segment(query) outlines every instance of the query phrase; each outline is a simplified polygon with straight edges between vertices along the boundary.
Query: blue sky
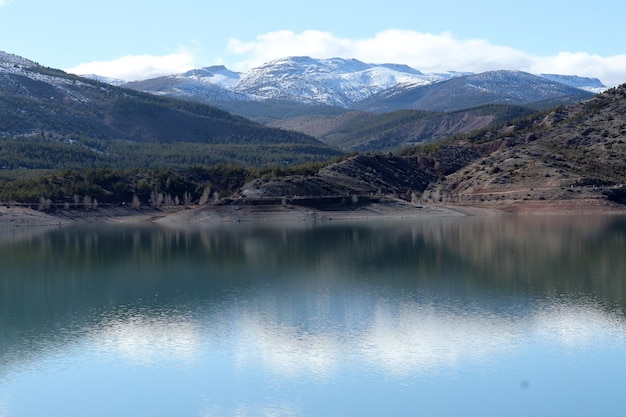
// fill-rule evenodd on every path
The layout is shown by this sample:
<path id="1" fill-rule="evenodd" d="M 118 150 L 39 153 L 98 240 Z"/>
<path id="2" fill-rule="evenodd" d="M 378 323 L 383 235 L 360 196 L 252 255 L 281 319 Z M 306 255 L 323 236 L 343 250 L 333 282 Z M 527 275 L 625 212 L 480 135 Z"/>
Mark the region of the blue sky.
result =
<path id="1" fill-rule="evenodd" d="M 291 55 L 305 55 L 321 58 L 338 56 L 359 59 L 366 62 L 407 64 L 424 72 L 455 70 L 476 72 L 498 69 L 517 69 L 537 73 L 557 73 L 596 77 L 610 87 L 626 82 L 626 26 L 623 22 L 626 12 L 626 3 L 613 0 L 598 0 L 588 3 L 536 0 L 515 3 L 502 1 L 428 1 L 361 0 L 357 2 L 322 0 L 303 2 L 280 0 L 254 1 L 144 1 L 112 0 L 96 3 L 83 3 L 67 0 L 0 0 L 0 49 L 31 59 L 43 65 L 83 74 L 91 73 L 130 80 L 181 72 L 193 68 L 222 64 L 233 70 L 242 71 L 271 60 Z"/>

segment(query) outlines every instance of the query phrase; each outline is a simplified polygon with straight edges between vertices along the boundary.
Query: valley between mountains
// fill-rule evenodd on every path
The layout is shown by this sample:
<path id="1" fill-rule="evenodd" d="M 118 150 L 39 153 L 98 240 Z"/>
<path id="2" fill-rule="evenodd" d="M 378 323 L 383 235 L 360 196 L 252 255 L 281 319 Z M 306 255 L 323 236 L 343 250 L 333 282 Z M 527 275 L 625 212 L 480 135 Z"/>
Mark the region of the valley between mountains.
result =
<path id="1" fill-rule="evenodd" d="M 0 54 L 0 225 L 69 222 L 133 215 L 157 219 L 186 207 L 177 218 L 234 220 L 258 217 L 328 218 L 352 212 L 365 216 L 395 211 L 403 216 L 430 213 L 453 215 L 478 207 L 512 213 L 624 212 L 626 202 L 626 86 L 607 89 L 598 80 L 556 75 L 534 75 L 511 70 L 479 74 L 424 74 L 402 65 L 372 65 L 353 60 L 316 60 L 305 57 L 285 58 L 240 75 L 222 68 L 206 68 L 179 75 L 119 85 L 48 68 L 16 55 Z"/>

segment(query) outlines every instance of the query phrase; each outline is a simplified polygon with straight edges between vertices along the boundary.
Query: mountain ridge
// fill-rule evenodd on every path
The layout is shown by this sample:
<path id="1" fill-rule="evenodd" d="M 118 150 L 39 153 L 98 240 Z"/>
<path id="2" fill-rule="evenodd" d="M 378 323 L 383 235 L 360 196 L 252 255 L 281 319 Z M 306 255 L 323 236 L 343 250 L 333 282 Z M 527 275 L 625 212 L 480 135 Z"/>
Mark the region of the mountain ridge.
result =
<path id="1" fill-rule="evenodd" d="M 398 86 L 381 92 L 353 105 L 353 109 L 382 113 L 395 110 L 399 108 L 435 111 L 454 111 L 476 107 L 488 104 L 527 105 L 537 107 L 547 107 L 559 104 L 569 104 L 591 98 L 596 95 L 585 90 L 522 71 L 500 70 L 457 77 L 439 82 L 421 86 Z"/>
<path id="2" fill-rule="evenodd" d="M 317 59 L 305 56 L 291 56 L 270 61 L 242 73 L 231 71 L 223 66 L 207 67 L 159 78 L 166 84 L 161 87 L 155 87 L 156 79 L 138 81 L 126 84 L 127 87 L 149 92 L 174 95 L 180 94 L 205 102 L 228 99 L 255 101 L 278 100 L 303 104 L 317 104 L 364 109 L 357 104 L 377 94 L 397 94 L 401 91 L 427 86 L 462 77 L 477 77 L 481 74 L 491 74 L 496 75 L 501 71 L 489 71 L 478 74 L 452 71 L 441 73 L 427 74 L 403 64 L 368 64 L 355 59 L 334 58 L 324 59 Z M 597 79 L 566 75 L 539 74 L 536 83 L 548 81 L 582 90 L 591 93 L 597 93 L 607 88 Z M 222 78 L 212 75 L 206 77 L 202 74 L 219 71 L 223 72 Z M 199 82 L 204 83 L 204 88 L 187 86 Z M 208 85 L 217 86 L 224 90 L 208 88 Z M 188 94 L 190 90 L 195 90 L 195 96 Z M 236 98 L 232 93 L 240 94 Z M 396 107 L 389 111 L 401 109 Z M 232 94 L 227 99 L 228 92 Z"/>

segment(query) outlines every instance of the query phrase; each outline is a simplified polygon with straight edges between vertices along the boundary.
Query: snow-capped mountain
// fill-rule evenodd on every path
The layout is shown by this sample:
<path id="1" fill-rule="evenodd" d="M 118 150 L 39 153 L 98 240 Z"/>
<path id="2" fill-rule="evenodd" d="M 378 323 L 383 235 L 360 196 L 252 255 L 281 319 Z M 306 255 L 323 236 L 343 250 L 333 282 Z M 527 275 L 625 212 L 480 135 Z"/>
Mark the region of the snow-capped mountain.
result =
<path id="1" fill-rule="evenodd" d="M 481 85 L 481 74 L 454 71 L 432 74 L 426 74 L 408 66 L 399 64 L 368 64 L 355 59 L 332 58 L 328 59 L 316 59 L 308 57 L 288 57 L 269 62 L 243 73 L 232 72 L 223 66 L 217 66 L 198 69 L 181 74 L 124 84 L 123 86 L 148 92 L 209 102 L 216 101 L 259 101 L 274 100 L 304 104 L 321 104 L 342 107 L 353 107 L 378 95 L 390 97 L 414 89 L 464 77 L 474 76 L 475 91 L 489 89 L 485 83 L 494 82 L 500 86 L 507 82 L 512 85 L 521 85 L 527 82 L 523 79 L 527 73 L 519 71 L 504 72 L 498 77 L 498 71 L 487 72 Z M 528 97 L 519 102 L 530 102 L 537 96 L 543 94 L 545 99 L 552 99 L 548 92 L 556 84 L 594 93 L 607 89 L 599 80 L 574 76 L 554 75 L 534 76 L 526 91 L 518 90 L 523 95 L 527 93 Z M 502 80 L 505 73 L 509 81 Z"/>
<path id="2" fill-rule="evenodd" d="M 215 84 L 228 89 L 233 89 L 240 80 L 240 74 L 229 70 L 223 65 L 214 66 L 191 70 L 178 76 L 181 79 L 187 79 L 199 81 L 199 82 Z"/>
<path id="3" fill-rule="evenodd" d="M 426 74 L 405 65 L 391 64 L 369 64 L 353 59 L 334 58 L 330 59 L 315 59 L 308 57 L 290 57 L 272 61 L 250 70 L 242 74 L 231 71 L 222 66 L 209 67 L 190 71 L 186 73 L 142 81 L 129 83 L 124 86 L 154 93 L 188 97 L 194 95 L 202 101 L 211 100 L 277 100 L 309 104 L 323 104 L 343 107 L 399 84 L 416 85 L 424 85 L 462 75 L 461 73 Z"/>
<path id="4" fill-rule="evenodd" d="M 594 95 L 588 91 L 522 71 L 500 70 L 468 75 L 422 86 L 414 86 L 400 85 L 371 96 L 353 105 L 354 109 L 376 112 L 388 112 L 400 109 L 413 109 L 435 111 L 453 111 L 481 106 L 487 104 L 532 105 L 536 107 L 546 107 L 559 104 L 566 104 L 590 98 Z"/>
<path id="5" fill-rule="evenodd" d="M 315 59 L 308 57 L 291 57 L 272 61 L 252 69 L 241 76 L 240 80 L 235 87 L 237 91 L 248 93 L 253 96 L 306 103 L 318 103 L 343 107 L 399 84 L 423 85 L 442 80 L 442 76 L 426 75 L 412 68 L 403 65 L 385 64 L 381 65 L 369 64 L 353 59 L 334 58 L 330 59 Z"/>
<path id="6" fill-rule="evenodd" d="M 506 94 L 506 101 L 524 101 L 535 102 L 550 99 L 559 95 L 566 95 L 571 93 L 567 87 L 571 87 L 570 85 L 562 82 L 551 80 L 522 71 L 506 70 L 501 70 L 497 71 L 490 71 L 478 74 L 469 75 L 463 78 L 465 87 L 469 89 L 474 89 L 485 93 Z"/>
<path id="7" fill-rule="evenodd" d="M 194 99 L 200 101 L 248 101 L 256 99 L 247 94 L 236 91 L 236 86 L 240 79 L 240 74 L 229 70 L 223 66 L 212 66 L 199 69 L 195 69 L 181 74 L 155 78 L 142 81 L 137 81 L 124 84 L 125 87 L 148 92 L 160 95 L 167 95 L 181 98 Z"/>

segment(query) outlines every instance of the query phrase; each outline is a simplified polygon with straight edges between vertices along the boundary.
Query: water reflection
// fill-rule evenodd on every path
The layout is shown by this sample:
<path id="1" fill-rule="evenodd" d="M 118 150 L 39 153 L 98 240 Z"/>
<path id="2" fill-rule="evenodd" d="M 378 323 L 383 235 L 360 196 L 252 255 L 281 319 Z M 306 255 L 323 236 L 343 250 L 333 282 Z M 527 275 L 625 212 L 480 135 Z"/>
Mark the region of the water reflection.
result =
<path id="1" fill-rule="evenodd" d="M 241 332 L 237 340 L 248 345 L 239 349 L 239 362 L 261 362 L 269 371 L 286 376 L 309 374 L 326 377 L 336 371 L 339 366 L 360 361 L 369 368 L 390 376 L 404 377 L 451 370 L 460 365 L 473 362 L 484 365 L 536 343 L 561 346 L 566 349 L 580 349 L 596 345 L 599 340 L 609 339 L 623 343 L 626 331 L 623 317 L 608 313 L 594 305 L 565 304 L 538 306 L 530 315 L 523 317 L 500 316 L 488 311 L 446 311 L 413 303 L 405 303 L 399 308 L 382 303 L 375 306 L 367 324 L 362 330 L 351 334 L 326 328 L 311 334 L 295 326 L 281 325 L 279 319 L 264 315 L 260 317 L 255 310 L 235 320 Z"/>
<path id="2" fill-rule="evenodd" d="M 164 315 L 145 315 L 138 312 L 133 312 L 129 314 L 112 314 L 101 321 L 88 334 L 87 341 L 102 353 L 136 364 L 149 365 L 160 364 L 169 361 L 192 363 L 198 359 L 203 341 L 203 335 L 199 328 L 199 323 L 188 318 L 170 314 Z"/>
<path id="3" fill-rule="evenodd" d="M 188 397 L 189 415 L 341 415 L 327 404 L 337 392 L 371 391 L 367 401 L 355 394 L 343 399 L 351 414 L 361 406 L 365 415 L 374 412 L 367 407 L 378 401 L 415 405 L 397 410 L 393 415 L 415 415 L 417 397 L 427 412 L 429 400 L 410 391 L 425 381 L 450 396 L 468 387 L 450 382 L 465 375 L 491 375 L 494 382 L 486 382 L 478 397 L 497 387 L 499 372 L 516 370 L 516 388 L 535 389 L 514 364 L 524 362 L 528 374 L 548 357 L 555 363 L 563 356 L 610 351 L 624 359 L 626 348 L 626 258 L 626 220 L 622 217 L 532 217 L 395 222 L 273 225 L 242 225 L 181 229 L 150 226 L 102 226 L 0 231 L 0 389 L 1 417 L 28 415 L 29 407 L 20 401 L 19 381 L 26 379 L 31 386 L 54 391 L 42 375 L 66 375 L 62 369 L 86 369 L 58 390 L 72 392 L 84 380 L 114 368 L 118 384 L 130 384 L 138 408 L 143 402 L 142 385 L 156 390 L 156 406 L 177 404 L 181 389 Z M 151 386 L 152 372 L 168 373 L 167 389 Z M 544 379 L 561 365 L 541 365 Z M 98 415 L 120 415 L 110 404 Z M 59 405 L 63 415 L 76 415 Z M 440 410 L 429 415 L 455 415 Z M 103 399 L 87 397 L 98 404 Z M 168 415 L 163 410 L 151 415 Z"/>

